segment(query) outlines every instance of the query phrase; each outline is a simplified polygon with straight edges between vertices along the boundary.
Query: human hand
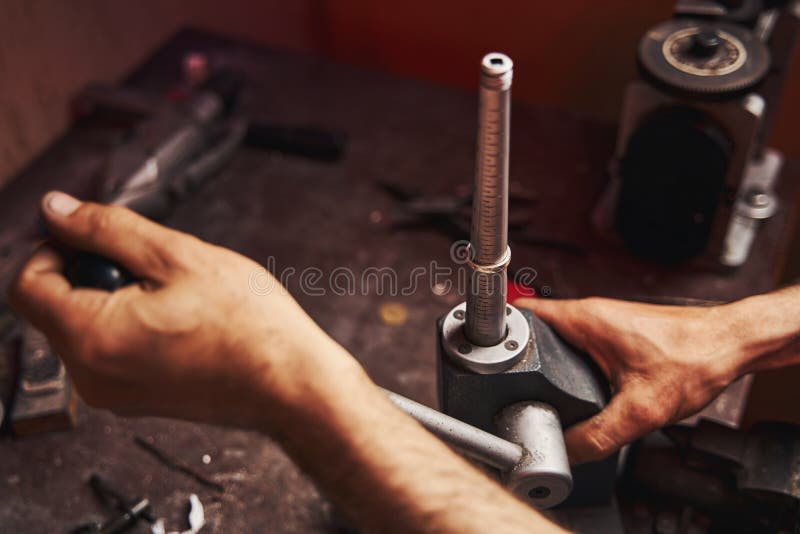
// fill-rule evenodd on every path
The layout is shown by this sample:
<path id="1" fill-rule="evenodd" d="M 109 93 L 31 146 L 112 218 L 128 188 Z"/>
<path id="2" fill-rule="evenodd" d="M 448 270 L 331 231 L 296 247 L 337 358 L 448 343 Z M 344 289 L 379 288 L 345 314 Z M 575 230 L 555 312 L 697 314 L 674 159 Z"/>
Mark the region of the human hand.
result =
<path id="1" fill-rule="evenodd" d="M 742 373 L 743 353 L 730 316 L 730 305 L 709 307 L 667 306 L 637 303 L 598 298 L 576 300 L 520 299 L 515 302 L 517 306 L 529 309 L 559 332 L 566 340 L 592 357 L 613 386 L 615 393 L 607 407 L 593 418 L 575 425 L 564 434 L 571 462 L 576 463 L 591 461 L 608 456 L 626 444 L 652 431 L 696 413 Z"/>
<path id="2" fill-rule="evenodd" d="M 90 251 L 120 263 L 142 281 L 111 292 L 94 289 L 72 287 L 62 274 L 62 258 L 49 247 L 43 247 L 28 261 L 8 290 L 11 305 L 47 335 L 56 353 L 63 359 L 79 392 L 87 403 L 125 415 L 153 415 L 251 427 L 255 418 L 262 427 L 265 417 L 303 395 L 307 375 L 320 374 L 319 365 L 355 365 L 354 360 L 322 331 L 273 278 L 270 292 L 253 292 L 249 283 L 252 275 L 271 276 L 256 263 L 240 255 L 154 223 L 126 209 L 81 202 L 56 191 L 43 197 L 41 210 L 53 237 L 74 249 Z"/>

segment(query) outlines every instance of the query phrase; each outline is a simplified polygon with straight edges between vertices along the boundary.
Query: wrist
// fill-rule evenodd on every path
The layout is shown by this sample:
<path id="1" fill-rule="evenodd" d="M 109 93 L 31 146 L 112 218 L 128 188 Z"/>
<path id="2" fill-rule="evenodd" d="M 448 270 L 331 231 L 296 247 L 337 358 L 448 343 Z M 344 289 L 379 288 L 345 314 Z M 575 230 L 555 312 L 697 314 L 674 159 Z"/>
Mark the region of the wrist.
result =
<path id="1" fill-rule="evenodd" d="M 738 376 L 761 370 L 765 365 L 764 356 L 770 352 L 779 348 L 783 340 L 779 331 L 773 331 L 775 326 L 769 323 L 769 301 L 763 294 L 730 303 L 719 307 L 725 313 L 721 319 L 727 326 L 726 334 L 732 342 L 734 349 L 734 362 Z"/>
<path id="2" fill-rule="evenodd" d="M 800 317 L 797 313 L 797 306 L 800 301 L 800 286 L 794 286 L 772 293 L 748 298 L 739 302 L 739 320 L 744 349 L 747 354 L 747 372 L 759 371 L 796 364 L 800 361 Z"/>
<path id="3" fill-rule="evenodd" d="M 364 384 L 371 384 L 366 374 L 357 361 L 345 350 L 319 328 L 312 332 L 306 332 L 294 342 L 283 343 L 280 348 L 264 344 L 254 348 L 254 358 L 261 363 L 251 378 L 239 426 L 265 433 L 282 442 L 308 424 L 318 424 L 323 410 L 331 409 L 331 404 L 355 393 L 358 387 Z"/>

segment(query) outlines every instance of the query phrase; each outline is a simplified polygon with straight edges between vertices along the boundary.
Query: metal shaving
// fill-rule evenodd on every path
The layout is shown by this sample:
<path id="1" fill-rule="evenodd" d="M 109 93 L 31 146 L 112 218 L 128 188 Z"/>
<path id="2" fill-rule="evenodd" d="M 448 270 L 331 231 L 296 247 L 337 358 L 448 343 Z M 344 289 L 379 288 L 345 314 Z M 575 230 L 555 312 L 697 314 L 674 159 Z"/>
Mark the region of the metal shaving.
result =
<path id="1" fill-rule="evenodd" d="M 173 531 L 168 534 L 195 534 L 200 531 L 205 524 L 204 507 L 196 494 L 191 494 L 189 499 L 190 507 L 188 518 L 190 529 L 182 532 Z M 163 518 L 159 518 L 156 522 L 151 525 L 151 534 L 166 534 Z"/>

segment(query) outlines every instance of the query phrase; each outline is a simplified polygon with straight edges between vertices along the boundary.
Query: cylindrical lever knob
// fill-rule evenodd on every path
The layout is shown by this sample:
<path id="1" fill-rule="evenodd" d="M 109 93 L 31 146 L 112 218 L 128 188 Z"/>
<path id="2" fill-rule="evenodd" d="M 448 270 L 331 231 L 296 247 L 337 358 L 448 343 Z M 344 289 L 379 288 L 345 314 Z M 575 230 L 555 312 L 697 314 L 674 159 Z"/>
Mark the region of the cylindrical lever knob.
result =
<path id="1" fill-rule="evenodd" d="M 561 503 L 570 495 L 572 488 L 572 476 L 560 422 L 557 412 L 547 404 L 539 402 L 521 402 L 504 408 L 496 417 L 496 425 L 500 436 L 512 442 L 522 445 L 528 455 L 513 469 L 504 474 L 504 484 L 523 500 L 540 509 L 553 507 Z"/>

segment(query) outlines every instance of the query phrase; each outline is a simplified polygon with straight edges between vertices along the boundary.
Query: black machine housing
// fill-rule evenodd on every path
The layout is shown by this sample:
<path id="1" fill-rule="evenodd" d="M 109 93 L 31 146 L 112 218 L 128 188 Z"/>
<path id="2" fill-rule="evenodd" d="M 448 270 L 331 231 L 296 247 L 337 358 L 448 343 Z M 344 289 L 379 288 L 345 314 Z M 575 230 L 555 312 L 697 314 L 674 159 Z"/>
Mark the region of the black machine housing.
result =
<path id="1" fill-rule="evenodd" d="M 609 397 L 607 382 L 588 356 L 575 350 L 542 321 L 527 310 L 519 310 L 528 321 L 532 335 L 523 358 L 507 371 L 495 374 L 480 374 L 464 369 L 452 361 L 443 348 L 442 335 L 443 317 L 437 322 L 437 371 L 440 408 L 444 413 L 489 432 L 496 432 L 494 418 L 503 408 L 522 401 L 538 401 L 547 403 L 558 411 L 563 429 L 593 416 L 604 408 Z M 573 467 L 574 491 L 561 507 L 608 505 L 613 494 L 616 474 L 617 454 L 604 460 Z"/>
<path id="2" fill-rule="evenodd" d="M 800 23 L 800 9 L 795 2 L 766 2 L 749 0 L 744 2 L 704 2 L 704 12 L 690 2 L 678 3 L 674 18 L 649 30 L 641 40 L 638 52 L 639 76 L 626 87 L 615 153 L 610 165 L 611 182 L 593 217 L 595 225 L 618 236 L 629 251 L 643 259 L 668 264 L 699 258 L 736 267 L 746 259 L 753 236 L 743 239 L 734 227 L 736 214 L 747 213 L 747 197 L 763 192 L 770 200 L 780 167 L 780 154 L 763 146 L 775 113 Z M 731 253 L 730 247 L 746 247 L 742 252 Z M 708 12 L 711 4 L 718 4 L 718 12 Z M 779 161 L 765 165 L 765 158 Z"/>

